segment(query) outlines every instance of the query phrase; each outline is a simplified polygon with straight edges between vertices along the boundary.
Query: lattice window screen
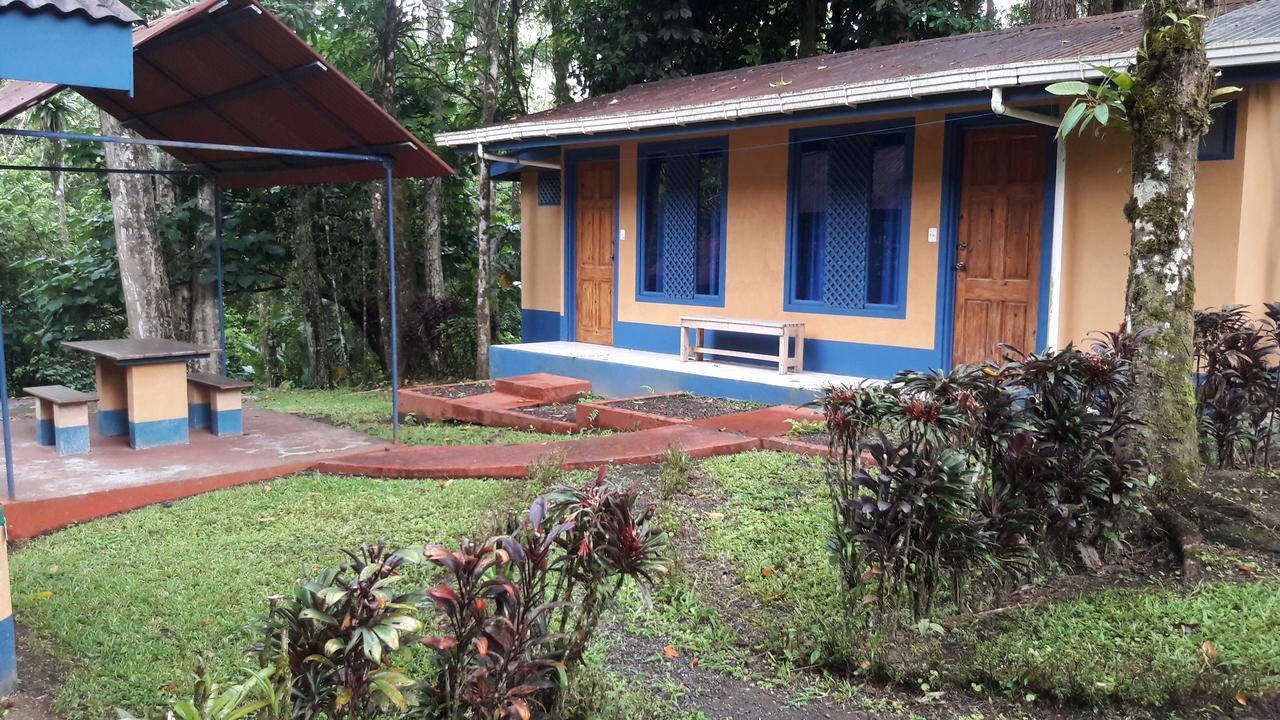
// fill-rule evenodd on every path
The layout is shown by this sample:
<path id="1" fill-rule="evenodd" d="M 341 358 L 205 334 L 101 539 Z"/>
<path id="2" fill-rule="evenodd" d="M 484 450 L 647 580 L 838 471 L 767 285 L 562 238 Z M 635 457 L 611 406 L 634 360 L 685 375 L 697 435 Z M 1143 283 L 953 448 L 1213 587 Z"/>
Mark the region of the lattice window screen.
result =
<path id="1" fill-rule="evenodd" d="M 695 296 L 696 252 L 699 193 L 699 158 L 695 155 L 668 158 L 662 163 L 660 187 L 661 240 L 663 244 L 663 261 L 664 293 L 674 298 L 691 299 Z"/>
<path id="2" fill-rule="evenodd" d="M 557 206 L 561 204 L 561 172 L 553 170 L 539 170 L 537 176 L 537 187 L 538 205 L 543 206 Z"/>
<path id="3" fill-rule="evenodd" d="M 868 137 L 832 138 L 829 147 L 828 223 L 825 250 L 824 298 L 827 305 L 851 309 L 862 309 L 866 305 L 873 149 Z"/>

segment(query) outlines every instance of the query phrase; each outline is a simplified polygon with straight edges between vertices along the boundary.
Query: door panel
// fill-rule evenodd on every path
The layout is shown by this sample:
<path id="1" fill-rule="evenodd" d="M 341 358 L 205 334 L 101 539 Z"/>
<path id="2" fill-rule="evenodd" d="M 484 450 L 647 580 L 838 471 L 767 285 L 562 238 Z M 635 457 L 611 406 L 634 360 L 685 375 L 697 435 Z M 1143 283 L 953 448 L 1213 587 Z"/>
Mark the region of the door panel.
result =
<path id="1" fill-rule="evenodd" d="M 577 166 L 575 213 L 576 292 L 575 297 L 576 337 L 577 341 L 612 345 L 613 328 L 614 245 L 617 183 L 617 160 L 581 161 Z"/>
<path id="2" fill-rule="evenodd" d="M 964 135 L 957 246 L 955 317 L 953 349 L 953 364 L 978 363 L 1001 358 L 1000 343 L 1031 352 L 1036 346 L 1040 261 L 1048 130 L 1035 125 L 971 130 Z"/>

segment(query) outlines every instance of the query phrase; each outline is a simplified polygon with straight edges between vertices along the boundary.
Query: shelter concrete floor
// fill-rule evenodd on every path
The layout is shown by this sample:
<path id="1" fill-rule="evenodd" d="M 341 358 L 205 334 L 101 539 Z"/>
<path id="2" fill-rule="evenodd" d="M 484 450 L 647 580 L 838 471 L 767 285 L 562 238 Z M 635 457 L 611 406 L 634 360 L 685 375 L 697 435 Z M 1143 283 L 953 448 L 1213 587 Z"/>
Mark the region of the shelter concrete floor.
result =
<path id="1" fill-rule="evenodd" d="M 87 454 L 58 456 L 52 448 L 36 444 L 35 425 L 29 402 L 17 402 L 12 408 L 16 498 L 2 501 L 10 540 L 24 539 L 73 523 L 156 503 L 308 470 L 323 460 L 379 449 L 387 443 L 352 431 L 308 419 L 246 406 L 243 435 L 218 437 L 202 429 L 192 429 L 189 444 L 137 450 L 128 446 L 127 436 L 103 437 L 96 432 L 96 414 L 90 413 L 91 449 Z"/>

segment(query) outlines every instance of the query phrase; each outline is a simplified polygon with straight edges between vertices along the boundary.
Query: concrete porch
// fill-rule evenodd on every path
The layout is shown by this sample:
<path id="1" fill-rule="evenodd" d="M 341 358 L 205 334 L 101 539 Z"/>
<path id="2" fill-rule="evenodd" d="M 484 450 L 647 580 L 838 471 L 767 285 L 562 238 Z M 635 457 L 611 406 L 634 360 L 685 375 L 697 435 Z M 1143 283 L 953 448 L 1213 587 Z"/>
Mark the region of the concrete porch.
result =
<path id="1" fill-rule="evenodd" d="M 663 392 L 684 391 L 711 397 L 724 397 L 768 404 L 801 404 L 815 399 L 826 386 L 865 382 L 866 378 L 817 372 L 779 374 L 775 367 L 762 367 L 716 361 L 682 362 L 677 355 L 566 341 L 552 341 L 495 346 L 490 349 L 490 376 L 496 378 L 537 373 L 550 373 L 591 381 L 594 394 L 610 397 L 622 397 Z"/>

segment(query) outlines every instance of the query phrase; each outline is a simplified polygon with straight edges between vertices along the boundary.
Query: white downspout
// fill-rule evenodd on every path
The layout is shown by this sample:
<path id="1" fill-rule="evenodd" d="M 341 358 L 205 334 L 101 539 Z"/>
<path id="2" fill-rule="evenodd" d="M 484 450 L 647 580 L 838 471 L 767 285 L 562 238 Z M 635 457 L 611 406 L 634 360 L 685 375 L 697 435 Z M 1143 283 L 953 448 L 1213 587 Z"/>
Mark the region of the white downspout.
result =
<path id="1" fill-rule="evenodd" d="M 1061 325 L 1062 292 L 1063 238 L 1065 200 L 1066 147 L 1064 138 L 1057 138 L 1056 149 L 1053 212 L 1051 235 L 1052 239 L 1050 273 L 1049 304 L 1047 315 L 1045 345 L 1048 350 L 1057 347 Z M 1014 118 L 1057 128 L 1060 124 L 1060 118 L 1010 107 L 1004 104 L 1002 88 L 992 88 L 991 109 L 997 115 Z"/>

